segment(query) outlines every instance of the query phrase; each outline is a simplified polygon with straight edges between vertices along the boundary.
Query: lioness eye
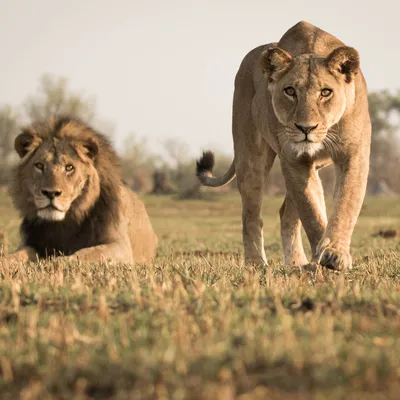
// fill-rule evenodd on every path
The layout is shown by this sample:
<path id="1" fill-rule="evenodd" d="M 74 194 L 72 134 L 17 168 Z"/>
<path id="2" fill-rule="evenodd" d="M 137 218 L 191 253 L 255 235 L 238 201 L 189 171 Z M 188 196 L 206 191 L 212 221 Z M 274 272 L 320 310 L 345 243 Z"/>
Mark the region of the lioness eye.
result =
<path id="1" fill-rule="evenodd" d="M 327 88 L 321 90 L 321 96 L 324 97 L 329 97 L 331 95 L 332 91 L 331 89 L 325 89 Z"/>
<path id="2" fill-rule="evenodd" d="M 39 170 L 42 171 L 44 170 L 44 166 L 43 163 L 37 162 L 39 163 L 35 163 L 35 167 Z"/>
<path id="3" fill-rule="evenodd" d="M 66 164 L 65 170 L 68 172 L 70 172 L 74 170 L 74 169 L 73 165 L 69 164 L 67 166 Z"/>
<path id="4" fill-rule="evenodd" d="M 284 89 L 285 92 L 288 96 L 293 97 L 295 96 L 296 92 L 294 88 L 292 87 L 288 87 Z"/>

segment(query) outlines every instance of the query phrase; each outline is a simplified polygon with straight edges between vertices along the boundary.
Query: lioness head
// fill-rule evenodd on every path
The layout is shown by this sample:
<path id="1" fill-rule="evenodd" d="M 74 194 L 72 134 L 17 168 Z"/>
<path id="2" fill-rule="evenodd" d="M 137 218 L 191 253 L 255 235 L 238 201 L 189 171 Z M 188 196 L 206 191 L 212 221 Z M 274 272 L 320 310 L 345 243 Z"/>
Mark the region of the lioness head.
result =
<path id="1" fill-rule="evenodd" d="M 13 198 L 16 205 L 22 212 L 24 216 L 52 221 L 61 221 L 69 217 L 75 221 L 82 220 L 100 195 L 100 180 L 98 171 L 96 167 L 96 159 L 99 155 L 100 145 L 98 138 L 91 129 L 81 122 L 67 118 L 61 118 L 47 121 L 43 123 L 36 123 L 26 128 L 22 132 L 15 140 L 15 149 L 21 158 L 21 162 L 17 169 L 12 189 Z"/>
<path id="2" fill-rule="evenodd" d="M 271 93 L 273 107 L 277 118 L 284 127 L 284 131 L 278 133 L 284 137 L 284 143 L 289 142 L 298 156 L 305 153 L 311 156 L 325 147 L 328 148 L 335 144 L 335 136 L 329 131 L 341 118 L 347 109 L 353 105 L 355 97 L 354 82 L 354 75 L 359 71 L 359 55 L 355 49 L 348 47 L 341 47 L 336 49 L 325 58 L 310 54 L 303 54 L 295 57 L 278 47 L 273 47 L 263 52 L 261 60 L 263 72 L 268 80 L 268 89 Z"/>

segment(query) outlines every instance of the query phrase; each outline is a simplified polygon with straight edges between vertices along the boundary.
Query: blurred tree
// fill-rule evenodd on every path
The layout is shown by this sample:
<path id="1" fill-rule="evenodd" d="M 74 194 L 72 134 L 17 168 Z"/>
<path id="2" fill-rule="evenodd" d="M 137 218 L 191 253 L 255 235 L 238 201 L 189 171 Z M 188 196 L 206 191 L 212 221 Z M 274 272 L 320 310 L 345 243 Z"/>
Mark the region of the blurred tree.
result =
<path id="1" fill-rule="evenodd" d="M 0 155 L 1 159 L 8 159 L 14 152 L 14 140 L 16 136 L 21 125 L 20 115 L 9 105 L 4 105 L 0 110 Z"/>
<path id="2" fill-rule="evenodd" d="M 399 135 L 400 129 L 400 91 L 394 94 L 386 91 L 375 92 L 369 93 L 369 108 L 371 117 L 372 129 L 372 138 L 369 183 L 369 191 L 376 194 L 382 191 L 388 193 L 392 191 L 400 193 L 400 175 L 393 172 L 399 169 L 400 161 L 400 139 Z"/>
<path id="3" fill-rule="evenodd" d="M 194 173 L 193 166 L 196 161 L 190 158 L 189 146 L 184 142 L 175 138 L 171 138 L 164 141 L 164 146 L 170 166 L 170 175 L 174 184 L 177 188 L 179 198 L 201 198 L 201 192 L 200 190 L 201 186 L 197 178 Z"/>
<path id="4" fill-rule="evenodd" d="M 29 96 L 23 105 L 23 116 L 27 118 L 29 122 L 35 120 L 42 120 L 54 115 L 68 115 L 73 117 L 77 117 L 101 130 L 102 125 L 108 128 L 106 133 L 110 135 L 111 125 L 103 121 L 94 121 L 95 109 L 95 102 L 93 98 L 86 98 L 79 94 L 71 92 L 69 88 L 67 79 L 60 77 L 57 78 L 45 73 L 40 79 L 38 91 L 37 95 Z M 14 155 L 13 146 L 14 139 L 22 123 L 20 114 L 11 107 L 6 105 L 0 108 L 0 184 L 8 183 Z"/>
<path id="5" fill-rule="evenodd" d="M 184 142 L 175 138 L 171 138 L 164 141 L 164 147 L 166 151 L 168 156 L 178 169 L 180 165 L 186 164 L 189 160 L 189 146 Z"/>
<path id="6" fill-rule="evenodd" d="M 171 185 L 170 175 L 168 170 L 162 169 L 163 170 L 158 170 L 154 171 L 153 176 L 153 186 L 152 193 L 155 194 L 169 194 L 175 191 L 174 190 L 172 183 Z"/>
<path id="7" fill-rule="evenodd" d="M 63 77 L 55 77 L 49 74 L 44 74 L 39 81 L 38 94 L 28 97 L 24 104 L 25 115 L 30 121 L 46 119 L 53 116 L 64 115 L 78 118 L 89 124 L 95 129 L 109 136 L 113 136 L 115 126 L 113 122 L 95 117 L 96 111 L 96 103 L 94 97 L 85 97 L 81 94 L 72 92 L 69 87 L 67 78 Z"/>
<path id="8" fill-rule="evenodd" d="M 14 152 L 14 140 L 21 125 L 20 115 L 9 105 L 4 105 L 0 110 L 0 184 L 2 185 L 8 182 L 10 174 L 10 170 L 12 166 L 12 162 L 15 157 Z"/>
<path id="9" fill-rule="evenodd" d="M 175 138 L 171 138 L 164 141 L 164 147 L 168 158 L 171 164 L 171 169 L 172 179 L 176 185 L 180 193 L 188 191 L 193 192 L 193 197 L 198 197 L 200 187 L 197 183 L 197 180 L 194 175 L 192 170 L 188 173 L 191 168 L 192 162 L 189 155 L 189 148 L 187 144 L 180 140 Z M 191 195 L 187 196 L 191 198 Z"/>
<path id="10" fill-rule="evenodd" d="M 33 96 L 28 97 L 24 105 L 24 110 L 27 116 L 31 121 L 36 120 L 42 120 L 55 115 L 65 115 L 77 117 L 87 123 L 91 123 L 95 114 L 95 100 L 92 98 L 85 98 L 80 94 L 71 92 L 68 86 L 68 79 L 61 77 L 55 77 L 49 74 L 45 74 L 40 79 L 39 83 L 38 94 Z"/>
<path id="11" fill-rule="evenodd" d="M 123 148 L 124 149 L 121 155 L 121 162 L 123 177 L 126 183 L 134 190 L 140 193 L 147 193 L 153 190 L 153 173 L 160 161 L 160 157 L 152 152 L 149 148 L 146 138 L 139 138 L 136 134 L 132 134 L 125 138 Z"/>

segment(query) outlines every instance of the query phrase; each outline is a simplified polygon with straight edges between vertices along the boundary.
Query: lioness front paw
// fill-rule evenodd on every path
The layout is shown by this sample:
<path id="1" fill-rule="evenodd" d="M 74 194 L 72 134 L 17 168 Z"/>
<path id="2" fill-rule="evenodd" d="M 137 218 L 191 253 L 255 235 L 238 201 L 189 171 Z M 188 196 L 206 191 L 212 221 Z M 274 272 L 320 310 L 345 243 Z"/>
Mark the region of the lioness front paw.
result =
<path id="1" fill-rule="evenodd" d="M 351 269 L 352 265 L 352 258 L 350 253 L 344 253 L 332 248 L 324 249 L 319 261 L 320 265 L 333 270 L 340 271 Z"/>

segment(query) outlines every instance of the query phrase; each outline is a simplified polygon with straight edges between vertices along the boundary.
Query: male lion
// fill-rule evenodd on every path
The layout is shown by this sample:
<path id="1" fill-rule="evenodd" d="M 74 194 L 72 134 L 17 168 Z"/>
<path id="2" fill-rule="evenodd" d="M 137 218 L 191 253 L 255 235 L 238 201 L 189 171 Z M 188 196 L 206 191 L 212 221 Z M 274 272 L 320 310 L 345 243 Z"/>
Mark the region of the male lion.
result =
<path id="1" fill-rule="evenodd" d="M 359 55 L 355 49 L 346 46 L 336 38 L 306 22 L 300 22 L 286 32 L 279 42 L 259 47 L 251 51 L 244 59 L 236 76 L 233 106 L 233 134 L 235 158 L 229 170 L 223 177 L 214 178 L 211 173 L 214 162 L 213 153 L 205 152 L 197 164 L 197 175 L 205 186 L 220 186 L 232 180 L 236 172 L 243 210 L 243 237 L 246 262 L 267 263 L 263 242 L 261 209 L 264 182 L 278 153 L 287 189 L 286 197 L 280 211 L 282 240 L 286 265 L 299 266 L 307 263 L 300 233 L 303 224 L 312 249 L 313 261 L 331 269 L 339 270 L 351 267 L 350 243 L 352 234 L 365 194 L 369 165 L 371 126 L 368 108 L 366 83 L 359 67 Z M 336 179 L 332 216 L 327 220 L 322 186 L 317 170 L 332 163 L 336 166 Z"/>
<path id="2" fill-rule="evenodd" d="M 14 173 L 11 191 L 13 201 L 23 218 L 21 226 L 22 244 L 18 251 L 0 260 L 3 264 L 15 261 L 34 261 L 38 258 L 62 255 L 68 260 L 97 261 L 105 259 L 129 263 L 143 263 L 152 259 L 155 255 L 157 240 L 143 204 L 132 191 L 122 184 L 118 157 L 106 138 L 78 120 L 64 117 L 35 123 L 25 129 L 15 140 L 15 149 L 22 160 Z"/>

